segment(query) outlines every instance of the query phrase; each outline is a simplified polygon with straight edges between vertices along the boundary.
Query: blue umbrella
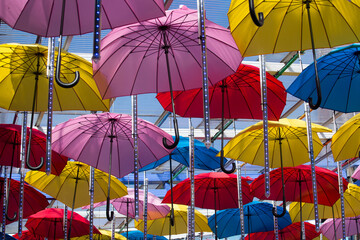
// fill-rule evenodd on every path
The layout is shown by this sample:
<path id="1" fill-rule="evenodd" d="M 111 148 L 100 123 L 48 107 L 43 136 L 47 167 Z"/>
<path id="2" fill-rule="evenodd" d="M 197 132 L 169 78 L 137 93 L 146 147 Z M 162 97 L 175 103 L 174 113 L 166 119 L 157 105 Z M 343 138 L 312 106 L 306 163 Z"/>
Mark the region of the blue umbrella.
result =
<path id="1" fill-rule="evenodd" d="M 144 233 L 140 231 L 136 230 L 137 231 L 129 231 L 128 234 L 128 240 L 144 240 Z M 156 240 L 166 240 L 168 239 L 162 236 L 157 236 L 149 234 L 148 233 L 146 238 L 147 240 L 151 240 L 155 239 L 153 238 L 154 236 Z M 122 233 L 120 234 L 126 237 L 126 231 L 125 233 Z"/>
<path id="2" fill-rule="evenodd" d="M 272 213 L 273 205 L 269 203 L 263 202 L 254 201 L 244 205 L 244 227 L 245 233 L 263 232 L 270 231 L 274 231 L 274 217 Z M 217 236 L 220 238 L 224 238 L 241 234 L 240 221 L 240 212 L 238 208 L 232 208 L 223 210 L 217 212 Z M 292 223 L 290 216 L 287 211 L 283 217 L 278 218 L 278 223 L 279 229 L 286 227 Z M 208 223 L 212 231 L 215 232 L 215 216 L 213 215 L 208 219 Z M 280 207 L 277 207 L 277 212 L 281 212 L 284 210 Z"/>
<path id="3" fill-rule="evenodd" d="M 5 240 L 15 240 L 17 239 L 7 234 L 5 234 Z M 0 232 L 0 239 L 3 239 L 3 234 L 4 233 Z"/>
<path id="4" fill-rule="evenodd" d="M 205 144 L 196 139 L 194 140 L 195 154 L 195 163 L 194 167 L 198 169 L 208 170 L 212 170 L 220 168 L 220 157 L 216 157 L 219 151 L 212 147 L 208 149 L 206 148 Z M 189 138 L 185 137 L 180 137 L 180 141 L 175 149 L 171 154 L 163 158 L 140 169 L 140 171 L 144 171 L 153 169 L 169 160 L 171 155 L 172 160 L 174 160 L 188 167 L 189 167 Z"/>
<path id="5" fill-rule="evenodd" d="M 360 94 L 360 44 L 353 44 L 346 47 L 339 48 L 332 51 L 328 54 L 318 59 L 317 63 L 322 95 L 322 99 L 320 107 L 347 113 L 360 111 L 360 101 L 358 101 Z M 311 96 L 315 101 L 317 98 L 315 80 L 315 73 L 313 64 L 311 64 L 300 74 L 286 91 L 292 95 L 305 101 Z"/>

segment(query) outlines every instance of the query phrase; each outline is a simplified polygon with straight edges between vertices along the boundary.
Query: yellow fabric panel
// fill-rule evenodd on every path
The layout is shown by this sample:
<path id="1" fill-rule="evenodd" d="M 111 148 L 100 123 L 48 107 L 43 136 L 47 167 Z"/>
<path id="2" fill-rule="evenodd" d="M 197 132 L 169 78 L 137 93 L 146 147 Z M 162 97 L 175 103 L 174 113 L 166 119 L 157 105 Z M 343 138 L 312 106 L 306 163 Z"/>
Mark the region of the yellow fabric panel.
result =
<path id="1" fill-rule="evenodd" d="M 52 174 L 48 175 L 44 172 L 38 171 L 30 171 L 26 174 L 25 181 L 39 190 L 51 196 L 70 207 L 72 207 L 73 198 L 75 190 L 76 178 L 78 176 L 77 189 L 74 207 L 77 208 L 90 204 L 89 186 L 90 176 L 90 167 L 84 163 L 67 161 L 68 162 L 61 174 L 58 176 Z M 108 178 L 108 174 L 96 169 L 95 168 L 94 195 L 94 202 L 101 202 L 107 200 Z M 124 184 L 123 184 L 115 177 L 111 175 L 111 182 L 110 199 L 118 198 L 127 195 L 127 190 Z M 79 173 L 77 176 L 78 170 L 79 168 Z"/>

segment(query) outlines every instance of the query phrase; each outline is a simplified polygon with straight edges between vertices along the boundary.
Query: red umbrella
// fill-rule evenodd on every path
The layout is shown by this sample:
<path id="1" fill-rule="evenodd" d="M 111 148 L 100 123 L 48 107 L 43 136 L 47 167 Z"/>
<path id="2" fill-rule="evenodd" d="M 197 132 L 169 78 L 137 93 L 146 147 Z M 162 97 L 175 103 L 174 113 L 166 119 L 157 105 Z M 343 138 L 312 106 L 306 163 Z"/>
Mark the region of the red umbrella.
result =
<path id="1" fill-rule="evenodd" d="M 40 235 L 35 235 L 35 234 L 27 230 L 23 231 L 22 230 L 22 234 L 21 237 L 20 237 L 17 232 L 13 237 L 20 240 L 45 240 L 45 237 L 39 236 Z"/>
<path id="2" fill-rule="evenodd" d="M 33 214 L 38 212 L 46 208 L 49 204 L 45 196 L 30 186 L 26 184 L 24 186 L 23 215 L 23 217 L 26 218 Z M 20 182 L 15 180 L 10 180 L 11 182 L 9 191 L 8 206 L 8 210 L 7 212 L 9 216 L 16 216 L 12 222 L 7 217 L 6 224 L 16 221 L 18 218 L 18 214 L 17 214 L 19 206 L 19 198 Z M 0 177 L 0 194 L 3 194 L 4 182 L 4 178 Z M 0 206 L 4 205 L 3 204 L 3 197 L 0 197 Z M 2 211 L 0 213 L 0 219 L 3 215 Z"/>
<path id="3" fill-rule="evenodd" d="M 235 174 L 226 174 L 222 172 L 211 172 L 209 173 L 205 173 L 199 174 L 194 177 L 195 185 L 195 207 L 219 210 L 230 208 L 238 208 L 237 177 Z M 190 179 L 187 178 L 176 185 L 173 189 L 173 202 L 177 204 L 190 205 Z M 245 204 L 251 202 L 253 198 L 250 192 L 250 187 L 246 180 L 248 179 L 242 177 L 242 182 L 243 203 Z M 164 203 L 171 203 L 170 195 L 171 195 L 169 190 L 162 201 Z"/>
<path id="4" fill-rule="evenodd" d="M 236 72 L 215 85 L 209 86 L 210 114 L 211 118 L 222 118 L 222 96 L 224 93 L 224 118 L 229 119 L 263 119 L 261 107 L 261 96 L 260 83 L 259 68 L 241 63 Z M 183 117 L 194 117 L 203 118 L 203 100 L 202 87 L 196 89 L 181 91 L 175 91 L 174 94 L 175 109 L 177 114 Z M 286 92 L 283 83 L 268 73 L 267 75 L 269 120 L 278 120 L 286 104 Z M 158 93 L 156 97 L 165 110 L 172 112 L 170 92 Z"/>
<path id="5" fill-rule="evenodd" d="M 30 231 L 34 234 L 38 235 L 51 239 L 64 238 L 64 223 L 63 219 L 64 215 L 64 210 L 55 208 L 49 208 L 32 215 L 28 219 L 25 225 L 29 231 Z M 72 226 L 71 237 L 78 237 L 89 234 L 90 225 L 89 221 L 77 213 L 75 211 L 73 217 Z M 93 234 L 101 234 L 97 228 L 93 225 Z M 71 213 L 71 211 L 68 211 L 68 217 Z"/>
<path id="6" fill-rule="evenodd" d="M 301 232 L 301 226 L 300 222 L 298 222 L 290 225 L 278 231 L 279 236 L 279 240 L 298 240 Z M 275 236 L 274 231 L 267 231 L 269 232 L 264 232 L 252 233 L 244 239 L 247 240 L 251 239 L 262 240 L 271 240 L 275 239 Z M 315 227 L 315 225 L 305 222 L 305 239 L 307 240 L 311 240 L 315 238 L 320 235 L 320 232 L 316 232 Z"/>
<path id="7" fill-rule="evenodd" d="M 270 197 L 266 199 L 265 193 L 265 189 L 262 187 L 264 183 L 264 175 L 261 175 L 250 184 L 251 193 L 257 198 L 267 200 L 283 200 L 283 187 L 285 187 L 285 197 L 287 201 L 306 202 L 313 203 L 313 201 L 311 171 L 311 165 L 301 165 L 296 167 L 284 167 L 284 182 L 285 186 L 282 185 L 281 176 L 281 169 L 276 169 L 270 172 L 270 182 L 271 186 Z M 318 193 L 318 203 L 327 206 L 331 206 L 340 198 L 338 180 L 338 174 L 332 171 L 319 167 L 315 167 Z M 343 186 L 344 192 L 347 188 L 348 182 L 343 177 Z"/>
<path id="8" fill-rule="evenodd" d="M 21 133 L 21 126 L 13 124 L 0 124 L 0 165 L 7 166 L 11 166 L 15 167 L 20 168 L 21 164 L 20 159 Z M 42 162 L 46 155 L 46 135 L 42 132 L 33 128 L 32 132 L 31 147 L 31 151 L 29 161 L 29 166 L 38 166 Z M 52 150 L 52 155 L 51 174 L 59 175 L 65 166 L 67 162 L 67 158 L 62 156 L 58 153 Z M 45 171 L 45 165 L 39 170 L 41 171 Z M 27 136 L 29 136 L 29 128 L 27 129 L 28 133 Z M 28 137 L 27 140 L 28 143 Z"/>

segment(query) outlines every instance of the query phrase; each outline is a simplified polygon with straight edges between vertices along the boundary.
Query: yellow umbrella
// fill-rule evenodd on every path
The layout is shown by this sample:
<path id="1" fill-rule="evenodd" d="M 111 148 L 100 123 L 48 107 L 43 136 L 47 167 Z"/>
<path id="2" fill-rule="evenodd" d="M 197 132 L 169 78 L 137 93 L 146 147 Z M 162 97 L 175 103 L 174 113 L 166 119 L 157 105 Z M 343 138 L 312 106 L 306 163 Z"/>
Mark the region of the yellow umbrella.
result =
<path id="1" fill-rule="evenodd" d="M 298 51 L 312 49 L 309 23 L 306 5 L 308 1 L 310 12 L 315 48 L 331 48 L 335 46 L 351 43 L 359 42 L 360 36 L 360 26 L 357 21 L 360 15 L 360 8 L 350 1 L 314 0 L 309 1 L 297 0 L 254 0 L 255 11 L 258 13 L 263 12 L 264 22 L 262 28 L 255 25 L 249 13 L 249 4 L 248 0 L 232 0 L 229 8 L 228 15 L 230 29 L 239 49 L 243 56 L 250 56 L 283 52 Z"/>
<path id="2" fill-rule="evenodd" d="M 270 166 L 271 168 L 286 167 L 294 167 L 310 161 L 308 153 L 308 149 L 306 123 L 304 121 L 296 119 L 281 119 L 278 121 L 269 121 L 268 124 Z M 259 122 L 243 130 L 230 140 L 224 148 L 224 156 L 230 158 L 238 160 L 255 165 L 264 166 L 264 151 L 263 122 Z M 331 132 L 331 129 L 316 124 L 312 124 L 314 147 L 314 158 L 318 155 L 323 147 L 323 145 L 317 135 L 317 132 Z M 281 159 L 285 159 L 282 166 Z M 281 149 L 282 154 L 279 153 Z"/>
<path id="3" fill-rule="evenodd" d="M 73 208 L 78 208 L 90 204 L 89 186 L 90 178 L 90 166 L 80 162 L 69 161 L 59 176 L 53 175 L 52 174 L 48 175 L 46 173 L 39 171 L 30 171 L 26 174 L 25 181 L 27 182 L 32 186 L 45 193 L 53 197 L 64 204 Z M 94 202 L 99 202 L 107 200 L 108 178 L 108 174 L 95 168 L 94 181 Z M 118 198 L 127 195 L 127 190 L 124 184 L 122 184 L 116 177 L 111 176 L 111 183 L 110 199 Z"/>
<path id="4" fill-rule="evenodd" d="M 0 45 L 0 107 L 8 110 L 21 111 L 31 111 L 33 107 L 34 93 L 36 91 L 34 110 L 35 112 L 48 110 L 48 94 L 49 82 L 47 75 L 48 48 L 38 44 L 4 44 Z M 79 70 L 80 76 L 80 80 L 76 86 L 72 88 L 63 88 L 54 83 L 53 100 L 53 111 L 76 110 L 99 111 L 109 111 L 109 100 L 102 100 L 99 91 L 93 78 L 92 64 L 79 56 L 66 52 L 62 52 L 62 65 L 61 80 L 64 82 L 72 82 L 74 78 L 74 72 Z"/>
<path id="5" fill-rule="evenodd" d="M 360 187 L 354 184 L 349 183 L 347 189 L 344 193 L 344 201 L 345 217 L 354 217 L 360 215 Z M 319 219 L 336 218 L 341 218 L 341 204 L 340 199 L 332 206 L 319 205 Z M 301 206 L 303 220 L 311 220 L 315 219 L 314 210 L 314 204 L 310 203 L 302 203 L 302 208 Z M 294 202 L 290 204 L 289 212 L 292 222 L 300 222 L 300 203 Z"/>
<path id="6" fill-rule="evenodd" d="M 332 141 L 331 147 L 334 158 L 335 161 L 339 161 L 348 159 L 358 157 L 360 153 L 360 114 L 357 114 L 343 124 L 333 136 Z"/>
<path id="7" fill-rule="evenodd" d="M 105 230 L 99 230 L 104 238 L 104 236 L 110 237 L 111 240 L 112 233 L 111 231 Z M 125 240 L 128 239 L 120 234 L 116 233 L 115 233 L 115 238 L 113 239 L 120 240 Z M 104 239 L 106 239 L 105 237 Z"/>
<path id="8" fill-rule="evenodd" d="M 150 234 L 159 236 L 172 235 L 187 233 L 187 212 L 188 206 L 182 205 L 174 204 L 174 221 L 175 223 L 173 227 L 170 223 L 170 212 L 166 217 L 147 221 L 147 233 Z M 195 210 L 195 232 L 212 232 L 208 225 L 208 221 L 206 217 L 202 214 L 199 211 Z M 140 221 L 135 221 L 135 228 L 143 232 L 144 230 L 144 224 L 143 220 L 138 220 Z M 171 226 L 171 231 L 170 229 Z"/>

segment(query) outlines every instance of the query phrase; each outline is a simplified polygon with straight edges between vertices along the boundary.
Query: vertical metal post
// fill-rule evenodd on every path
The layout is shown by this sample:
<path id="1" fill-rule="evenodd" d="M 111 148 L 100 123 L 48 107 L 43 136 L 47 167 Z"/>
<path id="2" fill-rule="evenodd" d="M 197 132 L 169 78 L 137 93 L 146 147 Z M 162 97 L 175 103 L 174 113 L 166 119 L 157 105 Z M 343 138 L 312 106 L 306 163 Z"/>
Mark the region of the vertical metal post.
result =
<path id="1" fill-rule="evenodd" d="M 190 240 L 194 240 L 195 238 L 195 221 L 194 217 L 195 207 L 195 186 L 194 179 L 195 175 L 194 164 L 194 159 L 195 155 L 194 148 L 194 129 L 191 123 L 191 119 L 189 119 L 190 134 L 189 137 L 189 169 L 190 189 L 190 201 L 190 205 L 188 209 L 188 239 Z"/>
<path id="2" fill-rule="evenodd" d="M 243 240 L 244 238 L 245 233 L 244 226 L 244 218 L 243 205 L 242 192 L 242 188 L 241 171 L 241 165 L 239 161 L 234 161 L 236 162 L 237 172 L 237 178 L 238 196 L 238 204 L 240 215 L 240 240 Z"/>
<path id="3" fill-rule="evenodd" d="M 112 228 L 111 226 L 112 233 L 111 234 L 111 239 L 115 239 L 115 223 L 116 219 L 115 214 L 111 222 L 111 224 Z M 114 207 L 112 204 L 112 211 L 114 211 Z"/>
<path id="4" fill-rule="evenodd" d="M 64 236 L 64 240 L 67 240 L 68 238 L 68 232 L 67 234 L 68 228 L 68 206 L 66 205 L 64 205 L 64 211 L 63 226 Z"/>
<path id="5" fill-rule="evenodd" d="M 48 58 L 47 75 L 49 80 L 48 101 L 47 133 L 46 142 L 46 155 L 45 170 L 48 175 L 51 173 L 51 151 L 52 132 L 53 110 L 53 91 L 54 69 L 55 47 L 55 37 L 51 37 L 48 41 Z"/>
<path id="6" fill-rule="evenodd" d="M 137 123 L 138 119 L 137 106 L 137 95 L 133 95 L 131 96 L 132 104 L 132 132 L 134 143 L 134 190 L 135 210 L 135 218 L 137 222 L 139 219 L 139 181 L 138 160 L 138 134 Z"/>
<path id="7" fill-rule="evenodd" d="M 346 235 L 345 220 L 344 200 L 344 196 L 343 193 L 344 193 L 342 177 L 342 161 L 338 161 L 337 163 L 338 179 L 339 189 L 341 208 L 341 217 L 342 227 L 343 239 L 346 239 Z M 333 113 L 334 132 L 338 131 L 337 130 L 337 126 L 336 121 L 335 110 Z"/>
<path id="8" fill-rule="evenodd" d="M 275 216 L 273 216 L 274 220 L 274 231 L 275 239 L 273 240 L 278 240 L 279 238 L 278 233 L 279 235 L 278 222 L 278 218 Z M 277 208 L 276 203 L 277 202 L 273 201 L 273 206 L 275 207 L 274 210 L 276 214 L 277 212 Z"/>
<path id="9" fill-rule="evenodd" d="M 25 169 L 26 149 L 27 129 L 27 117 L 28 113 L 24 111 L 23 116 L 21 135 L 20 158 L 21 163 L 20 170 L 20 185 L 19 206 L 19 211 L 18 230 L 18 234 L 21 238 L 22 235 L 22 231 L 23 225 L 22 226 L 23 218 L 23 205 L 24 187 Z"/>
<path id="10" fill-rule="evenodd" d="M 4 174 L 3 191 L 3 205 L 2 214 L 3 212 L 2 219 L 2 240 L 5 240 L 6 234 L 5 236 L 6 230 L 6 218 L 7 200 L 8 183 L 7 180 L 7 166 L 4 166 Z"/>
<path id="11" fill-rule="evenodd" d="M 264 55 L 259 55 L 260 61 L 260 76 L 261 98 L 261 103 L 263 115 L 263 123 L 264 145 L 264 164 L 265 170 L 264 174 L 265 178 L 265 196 L 268 197 L 270 196 L 270 186 L 269 165 L 269 148 L 268 141 L 269 143 L 268 136 L 268 115 L 267 94 L 267 84 L 266 77 L 265 60 Z"/>
<path id="12" fill-rule="evenodd" d="M 94 180 L 95 168 L 91 166 L 90 167 L 90 187 L 89 191 L 90 195 L 90 213 L 89 217 L 90 221 L 89 240 L 92 240 L 93 238 L 93 228 L 94 222 L 93 224 L 94 208 Z"/>
<path id="13" fill-rule="evenodd" d="M 100 59 L 100 48 L 101 30 L 101 0 L 95 0 L 95 11 L 94 26 L 93 45 L 93 54 L 92 59 L 95 63 L 96 62 Z"/>
<path id="14" fill-rule="evenodd" d="M 308 103 L 304 102 L 306 121 L 307 127 L 308 147 L 309 155 L 311 162 L 311 169 L 312 181 L 313 197 L 314 203 L 315 223 L 315 227 L 317 232 L 319 232 L 319 222 L 318 201 L 317 186 L 316 182 L 315 161 L 314 157 L 313 144 L 312 133 L 311 118 L 310 114 L 309 105 Z"/>
<path id="15" fill-rule="evenodd" d="M 147 239 L 147 220 L 148 202 L 148 179 L 146 177 L 146 170 L 144 173 L 144 197 L 143 210 L 143 214 L 144 230 L 143 229 L 144 235 L 144 239 Z"/>
<path id="16" fill-rule="evenodd" d="M 207 58 L 206 49 L 206 44 L 205 21 L 205 16 L 204 1 L 202 0 L 197 0 L 198 20 L 198 27 L 199 39 L 201 47 L 202 60 L 201 63 L 202 67 L 203 87 L 203 100 L 204 116 L 204 120 L 205 144 L 208 149 L 211 146 L 210 129 L 210 112 L 209 101 L 208 78 Z"/>

